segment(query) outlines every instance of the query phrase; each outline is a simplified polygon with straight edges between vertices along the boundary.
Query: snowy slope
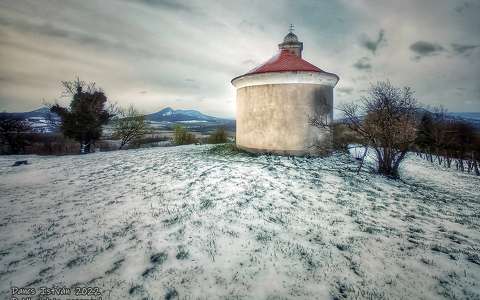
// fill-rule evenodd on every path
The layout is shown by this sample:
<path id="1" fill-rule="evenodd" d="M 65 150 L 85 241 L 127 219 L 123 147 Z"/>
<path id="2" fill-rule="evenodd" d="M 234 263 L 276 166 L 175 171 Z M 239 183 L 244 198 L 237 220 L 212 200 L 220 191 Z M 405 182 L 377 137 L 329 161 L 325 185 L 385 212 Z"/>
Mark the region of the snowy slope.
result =
<path id="1" fill-rule="evenodd" d="M 0 157 L 0 298 L 6 298 L 10 286 L 99 286 L 103 292 L 103 299 L 160 299 L 177 296 L 183 299 L 283 299 L 380 298 L 411 299 L 480 298 L 480 194 L 478 177 L 440 169 L 414 157 L 409 157 L 402 171 L 402 181 L 393 181 L 366 172 L 355 176 L 356 163 L 340 153 L 324 159 L 293 158 L 272 156 L 216 155 L 207 152 L 209 146 L 178 147 L 144 149 L 64 157 L 10 156 Z M 12 163 L 18 159 L 28 159 L 31 164 L 13 168 Z"/>

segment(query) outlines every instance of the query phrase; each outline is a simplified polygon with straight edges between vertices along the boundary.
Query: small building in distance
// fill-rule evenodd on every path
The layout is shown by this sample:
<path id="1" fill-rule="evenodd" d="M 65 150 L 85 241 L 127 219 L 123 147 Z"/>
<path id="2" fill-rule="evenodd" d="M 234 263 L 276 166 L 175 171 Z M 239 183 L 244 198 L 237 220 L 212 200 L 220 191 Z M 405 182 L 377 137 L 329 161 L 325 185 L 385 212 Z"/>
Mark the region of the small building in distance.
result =
<path id="1" fill-rule="evenodd" d="M 289 155 L 317 155 L 331 148 L 332 137 L 328 128 L 319 128 L 311 125 L 311 118 L 321 119 L 329 124 L 333 118 L 333 90 L 339 79 L 336 74 L 326 72 L 302 59 L 303 44 L 291 30 L 279 46 L 279 53 L 263 64 L 241 76 L 236 77 L 231 81 L 237 91 L 236 102 L 236 143 L 238 147 L 247 151 L 261 153 L 271 153 Z"/>

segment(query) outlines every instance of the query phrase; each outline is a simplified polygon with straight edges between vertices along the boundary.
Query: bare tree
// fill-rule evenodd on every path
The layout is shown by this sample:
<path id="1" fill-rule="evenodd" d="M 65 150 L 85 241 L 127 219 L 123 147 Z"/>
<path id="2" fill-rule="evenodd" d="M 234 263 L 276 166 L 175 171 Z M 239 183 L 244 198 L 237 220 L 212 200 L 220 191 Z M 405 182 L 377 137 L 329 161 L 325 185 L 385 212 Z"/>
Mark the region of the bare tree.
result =
<path id="1" fill-rule="evenodd" d="M 317 110 L 313 116 L 309 115 L 308 118 L 308 124 L 319 129 L 320 134 L 326 135 L 327 137 L 321 140 L 310 146 L 317 154 L 326 154 L 330 153 L 334 149 L 342 148 L 344 146 L 336 144 L 334 137 L 336 133 L 340 129 L 339 124 L 333 122 L 333 116 L 330 112 L 332 111 L 332 106 L 328 104 L 326 99 L 323 95 L 320 102 L 325 104 L 320 105 Z"/>
<path id="2" fill-rule="evenodd" d="M 119 109 L 118 114 L 114 121 L 113 136 L 121 140 L 121 143 L 119 149 L 121 149 L 126 145 L 148 133 L 149 129 L 145 119 L 144 115 L 138 112 L 133 106 L 130 106 L 126 109 Z"/>
<path id="3" fill-rule="evenodd" d="M 352 103 L 341 106 L 340 109 L 344 114 L 344 121 L 346 125 L 360 137 L 363 145 L 372 149 L 375 151 L 377 163 L 377 171 L 382 174 L 391 177 L 397 178 L 399 165 L 415 141 L 416 133 L 416 122 L 417 102 L 413 95 L 413 91 L 408 87 L 401 89 L 393 86 L 388 82 L 379 82 L 371 86 L 367 96 L 362 97 L 359 103 Z"/>

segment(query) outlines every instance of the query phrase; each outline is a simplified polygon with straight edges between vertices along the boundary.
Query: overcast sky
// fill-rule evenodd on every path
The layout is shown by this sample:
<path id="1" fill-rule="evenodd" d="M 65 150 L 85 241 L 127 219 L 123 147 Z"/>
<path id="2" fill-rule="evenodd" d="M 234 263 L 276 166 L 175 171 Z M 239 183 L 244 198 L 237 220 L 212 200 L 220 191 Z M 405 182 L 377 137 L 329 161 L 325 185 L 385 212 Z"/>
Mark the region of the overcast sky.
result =
<path id="1" fill-rule="evenodd" d="M 413 87 L 419 101 L 427 105 L 444 105 L 450 112 L 480 111 L 480 1 L 426 0 L 397 1 L 365 0 L 310 1 L 252 0 L 221 1 L 131 0 L 20 0 L 0 0 L 0 111 L 24 111 L 38 108 L 44 102 L 54 102 L 61 94 L 60 80 L 73 79 L 77 76 L 86 81 L 94 81 L 104 89 L 109 99 L 121 105 L 133 104 L 143 112 L 153 112 L 166 107 L 196 109 L 208 114 L 226 117 L 235 117 L 235 91 L 230 83 L 231 79 L 266 61 L 278 51 L 277 44 L 281 42 L 291 22 L 295 25 L 295 32 L 304 44 L 303 58 L 326 71 L 338 74 L 341 78 L 335 90 L 335 104 L 358 99 L 373 81 L 388 79 L 395 85 Z"/>

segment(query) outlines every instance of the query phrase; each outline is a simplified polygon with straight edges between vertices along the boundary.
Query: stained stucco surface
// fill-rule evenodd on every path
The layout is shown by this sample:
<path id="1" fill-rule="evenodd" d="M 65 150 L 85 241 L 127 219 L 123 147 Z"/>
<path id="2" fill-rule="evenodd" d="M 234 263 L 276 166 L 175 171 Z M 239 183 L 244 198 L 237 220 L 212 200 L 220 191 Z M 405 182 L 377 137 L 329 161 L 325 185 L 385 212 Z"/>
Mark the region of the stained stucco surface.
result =
<path id="1" fill-rule="evenodd" d="M 242 148 L 253 151 L 267 151 L 279 153 L 300 155 L 305 154 L 314 154 L 317 150 L 316 146 L 329 146 L 331 142 L 331 137 L 326 130 L 313 127 L 309 123 L 309 119 L 313 117 L 322 117 L 331 122 L 333 115 L 333 87 L 324 85 L 294 83 L 296 84 L 271 84 L 243 87 L 237 90 L 237 100 L 236 104 L 237 118 L 237 130 L 236 135 L 237 145 Z"/>

